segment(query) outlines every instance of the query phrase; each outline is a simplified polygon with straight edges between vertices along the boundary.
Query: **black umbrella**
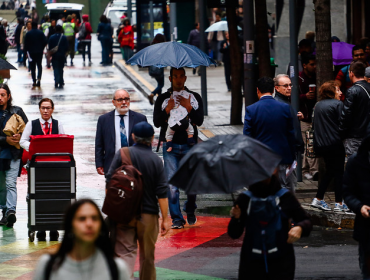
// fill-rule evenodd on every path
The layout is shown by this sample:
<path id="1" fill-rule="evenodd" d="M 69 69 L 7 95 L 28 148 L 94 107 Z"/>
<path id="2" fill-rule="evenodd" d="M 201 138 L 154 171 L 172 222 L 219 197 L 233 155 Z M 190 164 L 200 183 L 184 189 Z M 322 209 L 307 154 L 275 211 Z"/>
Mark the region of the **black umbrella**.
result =
<path id="1" fill-rule="evenodd" d="M 186 194 L 229 194 L 248 186 L 271 177 L 275 169 L 281 161 L 281 157 L 264 144 L 247 136 L 241 135 L 220 135 L 194 146 L 181 161 L 178 169 L 169 182 L 171 184 L 185 190 Z"/>
<path id="2" fill-rule="evenodd" d="M 0 70 L 4 70 L 11 69 L 17 70 L 17 68 L 16 68 L 11 64 L 5 60 L 1 58 L 0 59 Z"/>

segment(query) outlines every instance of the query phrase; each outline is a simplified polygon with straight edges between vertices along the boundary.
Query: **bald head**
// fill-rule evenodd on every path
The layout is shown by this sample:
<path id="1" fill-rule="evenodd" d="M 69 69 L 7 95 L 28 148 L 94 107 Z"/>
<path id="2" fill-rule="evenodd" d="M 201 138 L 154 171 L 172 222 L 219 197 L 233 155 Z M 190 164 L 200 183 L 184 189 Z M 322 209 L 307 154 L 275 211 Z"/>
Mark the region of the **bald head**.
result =
<path id="1" fill-rule="evenodd" d="M 126 90 L 122 89 L 119 89 L 115 91 L 112 102 L 116 109 L 120 114 L 126 114 L 128 111 L 130 107 L 130 96 L 128 92 Z"/>

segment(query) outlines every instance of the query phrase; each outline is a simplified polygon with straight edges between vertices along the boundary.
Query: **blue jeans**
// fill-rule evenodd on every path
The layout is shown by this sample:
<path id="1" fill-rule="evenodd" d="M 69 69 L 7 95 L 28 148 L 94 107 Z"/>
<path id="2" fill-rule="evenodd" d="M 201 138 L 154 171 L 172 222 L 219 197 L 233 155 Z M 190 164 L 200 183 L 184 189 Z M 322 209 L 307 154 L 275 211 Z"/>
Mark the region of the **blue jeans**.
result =
<path id="1" fill-rule="evenodd" d="M 9 210 L 16 211 L 17 197 L 17 187 L 16 189 L 17 179 L 18 175 L 20 166 L 20 159 L 15 160 L 11 160 L 10 169 L 6 171 L 0 171 L 0 208 L 6 211 L 6 215 Z"/>
<path id="2" fill-rule="evenodd" d="M 151 92 L 155 95 L 160 95 L 162 93 L 162 89 L 164 86 L 164 76 L 160 76 L 162 77 L 155 77 L 155 79 L 157 82 L 157 86 L 153 92 Z"/>
<path id="3" fill-rule="evenodd" d="M 18 42 L 16 46 L 17 48 L 18 58 L 17 62 L 20 63 L 24 62 L 23 61 L 23 58 L 24 52 L 21 48 L 21 44 L 19 43 Z"/>
<path id="4" fill-rule="evenodd" d="M 178 169 L 180 160 L 184 157 L 189 150 L 189 146 L 186 144 L 181 145 L 172 143 L 172 152 L 167 152 L 166 143 L 163 143 L 163 152 L 164 166 L 168 181 L 172 177 L 176 170 Z M 186 222 L 182 215 L 180 207 L 179 196 L 179 190 L 176 186 L 170 185 L 168 191 L 168 197 L 169 207 L 171 218 L 173 223 L 181 221 L 184 225 Z M 196 195 L 188 195 L 187 198 L 188 200 L 185 202 L 183 210 L 188 214 L 194 214 L 194 212 L 197 207 L 195 202 L 196 200 Z"/>
<path id="5" fill-rule="evenodd" d="M 65 85 L 64 84 L 63 74 L 64 62 L 64 58 L 56 58 L 52 59 L 52 64 L 54 72 L 54 76 L 55 84 L 61 86 Z"/>
<path id="6" fill-rule="evenodd" d="M 103 39 L 101 40 L 102 52 L 102 64 L 108 64 L 109 62 L 109 57 L 111 45 L 110 39 Z"/>

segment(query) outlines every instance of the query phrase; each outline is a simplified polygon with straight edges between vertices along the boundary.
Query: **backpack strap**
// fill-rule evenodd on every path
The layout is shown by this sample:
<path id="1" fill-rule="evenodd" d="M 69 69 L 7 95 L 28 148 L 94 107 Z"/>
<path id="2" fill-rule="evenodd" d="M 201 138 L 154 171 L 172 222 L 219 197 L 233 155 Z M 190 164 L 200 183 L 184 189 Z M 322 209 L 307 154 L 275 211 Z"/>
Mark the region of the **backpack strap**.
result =
<path id="1" fill-rule="evenodd" d="M 361 87 L 367 94 L 370 99 L 370 96 L 368 92 L 363 86 L 359 84 L 354 84 L 357 86 Z"/>
<path id="2" fill-rule="evenodd" d="M 275 193 L 275 196 L 280 198 L 282 196 L 288 192 L 289 192 L 289 190 L 285 188 L 281 188 L 280 190 Z"/>
<path id="3" fill-rule="evenodd" d="M 121 157 L 122 161 L 122 165 L 132 165 L 132 163 L 130 155 L 129 149 L 128 147 L 124 147 L 120 149 Z"/>

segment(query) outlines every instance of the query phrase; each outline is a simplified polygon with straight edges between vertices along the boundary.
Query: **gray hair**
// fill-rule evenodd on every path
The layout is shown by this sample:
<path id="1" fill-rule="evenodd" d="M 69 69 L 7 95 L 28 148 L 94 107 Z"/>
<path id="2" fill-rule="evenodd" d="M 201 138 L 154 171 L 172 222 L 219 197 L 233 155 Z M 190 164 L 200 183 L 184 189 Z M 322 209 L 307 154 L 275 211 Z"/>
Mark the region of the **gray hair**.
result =
<path id="1" fill-rule="evenodd" d="M 135 142 L 138 143 L 143 144 L 149 146 L 152 144 L 152 136 L 150 137 L 139 137 L 135 135 Z"/>
<path id="2" fill-rule="evenodd" d="M 3 26 L 5 23 L 7 23 L 9 22 L 5 19 L 4 18 L 1 22 Z"/>
<path id="3" fill-rule="evenodd" d="M 113 94 L 112 99 L 115 99 L 115 94 L 119 91 L 124 91 L 128 93 L 128 95 L 130 95 L 128 91 L 124 89 L 117 89 Z"/>
<path id="4" fill-rule="evenodd" d="M 278 86 L 279 84 L 279 80 L 284 77 L 291 79 L 290 78 L 287 74 L 279 74 L 273 79 L 274 83 L 274 86 Z"/>

